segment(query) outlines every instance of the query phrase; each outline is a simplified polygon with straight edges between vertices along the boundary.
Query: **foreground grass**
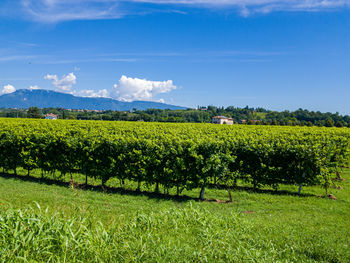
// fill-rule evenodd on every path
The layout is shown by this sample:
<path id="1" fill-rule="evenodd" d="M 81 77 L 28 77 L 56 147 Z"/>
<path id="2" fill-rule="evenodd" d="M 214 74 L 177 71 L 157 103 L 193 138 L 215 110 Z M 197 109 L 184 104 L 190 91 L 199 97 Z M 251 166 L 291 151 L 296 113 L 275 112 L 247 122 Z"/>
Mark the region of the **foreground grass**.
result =
<path id="1" fill-rule="evenodd" d="M 95 191 L 78 190 L 63 186 L 42 184 L 0 176 L 0 261 L 5 262 L 49 261 L 56 262 L 221 262 L 350 262 L 350 173 L 349 168 L 342 176 L 347 180 L 340 183 L 342 190 L 330 190 L 339 200 L 318 197 L 325 194 L 323 190 L 317 187 L 308 187 L 303 189 L 305 196 L 299 197 L 286 192 L 296 192 L 296 187 L 283 187 L 284 193 L 240 191 L 233 192 L 233 203 L 198 202 L 192 200 L 159 198 L 145 195 L 111 194 Z M 207 193 L 208 198 L 228 199 L 225 191 L 210 189 Z M 198 190 L 184 193 L 190 197 L 197 197 Z"/>

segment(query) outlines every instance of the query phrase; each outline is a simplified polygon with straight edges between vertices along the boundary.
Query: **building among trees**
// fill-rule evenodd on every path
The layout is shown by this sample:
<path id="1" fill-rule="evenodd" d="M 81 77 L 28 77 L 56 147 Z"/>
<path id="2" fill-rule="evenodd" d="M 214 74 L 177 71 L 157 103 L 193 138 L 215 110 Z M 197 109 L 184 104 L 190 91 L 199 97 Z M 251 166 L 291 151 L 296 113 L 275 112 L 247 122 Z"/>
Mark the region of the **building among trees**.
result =
<path id="1" fill-rule="evenodd" d="M 215 124 L 225 124 L 232 125 L 234 121 L 233 118 L 229 118 L 224 116 L 214 116 L 212 119 L 212 123 Z"/>
<path id="2" fill-rule="evenodd" d="M 49 113 L 45 115 L 45 119 L 57 120 L 58 118 L 58 116 L 54 114 L 50 113 Z"/>

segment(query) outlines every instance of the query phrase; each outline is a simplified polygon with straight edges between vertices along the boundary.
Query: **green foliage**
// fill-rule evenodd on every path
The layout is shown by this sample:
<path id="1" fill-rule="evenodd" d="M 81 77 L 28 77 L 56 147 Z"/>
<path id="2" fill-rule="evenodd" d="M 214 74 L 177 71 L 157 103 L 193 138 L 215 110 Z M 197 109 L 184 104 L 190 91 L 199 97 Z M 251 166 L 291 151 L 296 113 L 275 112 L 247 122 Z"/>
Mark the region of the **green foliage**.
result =
<path id="1" fill-rule="evenodd" d="M 325 126 L 328 127 L 333 127 L 334 125 L 334 123 L 332 119 L 328 119 L 326 122 Z"/>
<path id="2" fill-rule="evenodd" d="M 350 133 L 347 128 L 335 128 L 331 129 L 312 127 L 299 128 L 255 126 L 223 126 L 199 124 L 181 124 L 93 122 L 30 120 L 18 120 L 2 119 L 0 129 L 0 167 L 15 171 L 19 166 L 29 171 L 39 167 L 43 172 L 54 174 L 57 170 L 62 175 L 76 173 L 84 174 L 88 178 L 100 179 L 103 186 L 110 178 L 117 178 L 122 184 L 126 179 L 137 183 L 140 189 L 141 184 L 163 186 L 167 189 L 176 188 L 179 195 L 184 189 L 202 188 L 200 198 L 204 199 L 204 191 L 208 184 L 219 183 L 230 185 L 238 179 L 252 184 L 255 188 L 269 186 L 277 189 L 279 185 L 323 185 L 327 190 L 332 175 L 341 167 L 345 165 L 349 155 Z"/>
<path id="3" fill-rule="evenodd" d="M 308 126 L 325 126 L 328 119 L 330 121 L 327 124 L 331 128 L 334 123 L 337 127 L 350 126 L 350 115 L 340 115 L 338 112 L 334 113 L 325 113 L 310 111 L 304 109 L 300 109 L 291 112 L 286 110 L 281 112 L 273 111 L 262 108 L 257 108 L 247 107 L 241 108 L 230 106 L 225 108 L 223 107 L 207 106 L 209 107 L 198 107 L 198 109 L 174 110 L 170 110 L 150 109 L 142 111 L 133 109 L 132 112 L 126 111 L 114 111 L 108 110 L 104 111 L 82 110 L 68 110 L 61 108 L 47 108 L 41 109 L 43 114 L 52 113 L 58 115 L 60 119 L 98 120 L 117 121 L 133 121 L 182 123 L 186 122 L 195 123 L 211 123 L 213 116 L 222 115 L 232 117 L 235 123 L 240 123 L 243 119 L 247 125 L 255 125 Z M 0 109 L 0 117 L 22 118 L 27 116 L 26 110 L 22 109 Z"/>
<path id="4" fill-rule="evenodd" d="M 0 203 L 0 262 L 202 262 L 350 262 L 349 238 L 350 198 L 350 169 L 344 169 L 342 177 L 346 180 L 339 182 L 343 190 L 331 188 L 331 193 L 338 197 L 337 201 L 320 197 L 324 191 L 318 186 L 304 187 L 302 198 L 291 194 L 297 186 L 282 185 L 280 189 L 287 192 L 273 193 L 266 188 L 262 192 L 244 191 L 232 191 L 233 203 L 197 202 L 122 193 L 104 193 L 99 191 L 72 189 L 59 183 L 55 185 L 35 182 L 31 180 L 0 176 Z M 223 190 L 208 188 L 205 194 L 211 198 L 227 199 L 227 193 Z M 183 191 L 187 195 L 193 197 L 197 196 L 198 188 L 191 191 Z M 84 177 L 76 174 L 76 180 L 83 183 Z M 32 171 L 33 177 L 40 177 L 40 171 Z M 42 208 L 37 208 L 33 202 L 39 203 Z M 24 175 L 25 171 L 19 169 L 18 173 Z M 111 180 L 107 185 L 112 185 L 116 182 Z M 91 180 L 92 185 L 100 182 Z M 69 176 L 65 176 L 65 181 L 69 181 Z"/>
<path id="5" fill-rule="evenodd" d="M 41 118 L 41 114 L 39 108 L 37 107 L 30 107 L 27 112 L 27 117 L 30 118 Z"/>

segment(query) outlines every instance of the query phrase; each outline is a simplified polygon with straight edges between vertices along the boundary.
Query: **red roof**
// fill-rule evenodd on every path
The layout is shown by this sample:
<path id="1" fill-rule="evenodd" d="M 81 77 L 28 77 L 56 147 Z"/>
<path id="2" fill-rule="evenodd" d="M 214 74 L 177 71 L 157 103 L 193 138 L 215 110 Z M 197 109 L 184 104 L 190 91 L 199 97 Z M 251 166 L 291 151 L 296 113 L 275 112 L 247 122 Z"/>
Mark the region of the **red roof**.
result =
<path id="1" fill-rule="evenodd" d="M 225 116 L 216 116 L 214 117 L 212 118 L 215 119 L 213 118 L 217 119 L 222 119 L 233 120 L 233 118 L 229 118 Z"/>
<path id="2" fill-rule="evenodd" d="M 50 113 L 48 114 L 46 114 L 45 117 L 48 117 L 49 116 L 57 118 L 57 115 Z"/>

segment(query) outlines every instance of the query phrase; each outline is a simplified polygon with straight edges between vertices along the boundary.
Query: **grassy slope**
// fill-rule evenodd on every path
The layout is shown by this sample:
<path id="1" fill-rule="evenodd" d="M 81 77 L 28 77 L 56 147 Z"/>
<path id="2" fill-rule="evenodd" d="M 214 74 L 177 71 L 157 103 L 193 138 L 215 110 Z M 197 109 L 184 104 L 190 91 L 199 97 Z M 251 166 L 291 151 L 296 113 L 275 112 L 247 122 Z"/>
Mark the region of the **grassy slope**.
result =
<path id="1" fill-rule="evenodd" d="M 350 169 L 342 175 L 348 180 L 340 183 L 344 190 L 330 190 L 339 200 L 316 197 L 324 194 L 323 190 L 316 187 L 305 187 L 302 192 L 309 195 L 301 197 L 286 194 L 256 193 L 248 191 L 233 191 L 233 203 L 218 203 L 176 200 L 138 195 L 120 194 L 116 193 L 110 194 L 93 191 L 75 190 L 63 186 L 40 184 L 36 182 L 29 182 L 11 178 L 0 177 L 0 210 L 4 212 L 11 208 L 24 208 L 37 202 L 42 207 L 49 207 L 49 213 L 59 212 L 58 219 L 63 218 L 67 219 L 77 216 L 85 217 L 94 224 L 98 221 L 102 222 L 107 230 L 117 226 L 118 230 L 107 232 L 114 236 L 122 236 L 124 239 L 112 239 L 106 246 L 104 251 L 95 251 L 99 258 L 93 258 L 90 254 L 80 251 L 78 255 L 71 251 L 66 255 L 72 261 L 79 259 L 83 261 L 108 261 L 112 260 L 125 261 L 153 262 L 206 261 L 234 261 L 279 262 L 299 261 L 350 262 Z M 207 197 L 223 199 L 227 199 L 227 192 L 218 190 L 208 190 Z M 125 245 L 106 254 L 109 248 L 115 247 L 121 243 Z M 283 187 L 283 190 L 297 192 L 297 187 Z M 184 193 L 194 197 L 198 195 L 198 190 Z M 0 249 L 0 260 L 4 258 L 5 253 Z M 26 257 L 34 257 L 30 252 Z M 63 260 L 60 256 L 56 260 Z M 246 211 L 255 211 L 247 214 Z"/>

